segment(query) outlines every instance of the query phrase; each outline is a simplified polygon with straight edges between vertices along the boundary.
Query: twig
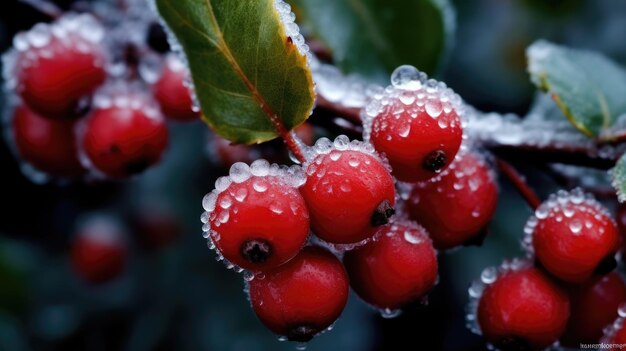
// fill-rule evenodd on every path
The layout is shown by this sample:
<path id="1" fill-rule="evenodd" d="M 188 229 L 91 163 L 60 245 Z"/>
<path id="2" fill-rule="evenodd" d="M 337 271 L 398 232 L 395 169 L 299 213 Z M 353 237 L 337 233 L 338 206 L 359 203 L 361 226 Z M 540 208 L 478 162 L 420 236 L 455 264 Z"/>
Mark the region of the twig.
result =
<path id="1" fill-rule="evenodd" d="M 505 161 L 497 157 L 496 162 L 497 166 L 500 171 L 510 182 L 518 191 L 522 196 L 531 208 L 532 210 L 536 210 L 541 204 L 541 200 L 530 186 L 526 182 L 524 178 L 512 165 Z"/>

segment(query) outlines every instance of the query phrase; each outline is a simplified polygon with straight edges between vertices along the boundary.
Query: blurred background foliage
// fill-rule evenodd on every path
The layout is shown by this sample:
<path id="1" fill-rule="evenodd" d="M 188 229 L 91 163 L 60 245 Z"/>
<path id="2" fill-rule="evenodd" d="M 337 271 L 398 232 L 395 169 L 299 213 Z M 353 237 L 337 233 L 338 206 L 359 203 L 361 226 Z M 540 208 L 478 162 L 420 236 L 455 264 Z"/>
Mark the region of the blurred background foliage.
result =
<path id="1" fill-rule="evenodd" d="M 201 198 L 212 188 L 215 179 L 227 170 L 217 164 L 206 151 L 207 127 L 199 121 L 191 124 L 171 126 L 170 148 L 160 165 L 128 182 L 82 183 L 62 185 L 35 185 L 21 174 L 20 165 L 4 142 L 0 146 L 2 213 L 0 220 L 0 350 L 291 350 L 295 346 L 280 342 L 257 321 L 246 299 L 241 276 L 225 269 L 207 248 L 200 229 Z M 525 114 L 536 91 L 527 77 L 524 50 L 533 41 L 543 38 L 569 46 L 599 51 L 626 65 L 626 2 L 606 0 L 455 0 L 456 27 L 451 48 L 435 76 L 443 80 L 471 104 L 482 110 Z M 498 212 L 489 228 L 490 233 L 482 247 L 465 248 L 440 255 L 440 282 L 431 294 L 429 305 L 412 307 L 396 319 L 384 319 L 353 296 L 334 329 L 311 342 L 308 350 L 380 350 L 403 349 L 446 350 L 484 350 L 484 342 L 465 328 L 464 307 L 467 300 L 467 288 L 484 267 L 521 254 L 519 243 L 530 210 L 506 182 L 502 182 Z M 68 254 L 77 223 L 89 216 L 111 216 L 126 228 L 131 249 L 128 268 L 121 277 L 103 286 L 90 286 L 79 280 L 70 268 Z M 5 0 L 0 3 L 0 52 L 8 48 L 15 33 L 47 18 L 16 0 Z M 558 187 L 552 180 L 539 174 L 531 161 L 519 164 L 532 185 L 544 196 Z M 56 0 L 60 7 L 68 8 L 73 0 Z M 136 225 L 147 219 L 158 223 L 153 226 Z M 166 238 L 150 244 L 155 235 Z"/>

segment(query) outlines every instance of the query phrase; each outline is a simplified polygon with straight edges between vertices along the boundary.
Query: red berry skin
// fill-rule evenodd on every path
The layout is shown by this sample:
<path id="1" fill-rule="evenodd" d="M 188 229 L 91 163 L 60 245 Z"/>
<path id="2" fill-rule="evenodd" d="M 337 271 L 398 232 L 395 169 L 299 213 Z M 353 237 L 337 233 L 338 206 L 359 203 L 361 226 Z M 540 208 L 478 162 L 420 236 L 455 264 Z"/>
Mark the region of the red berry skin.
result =
<path id="1" fill-rule="evenodd" d="M 392 108 L 384 109 L 372 122 L 370 140 L 376 149 L 387 157 L 393 171 L 393 175 L 400 181 L 409 182 L 423 181 L 432 178 L 449 166 L 459 149 L 462 141 L 462 130 L 460 118 L 454 108 L 448 113 L 443 112 L 436 118 L 431 117 L 422 106 L 418 109 L 413 118 L 409 109 L 403 107 L 404 112 L 395 115 Z M 446 125 L 445 129 L 439 125 Z"/>
<path id="2" fill-rule="evenodd" d="M 153 93 L 160 106 L 163 113 L 167 118 L 181 122 L 192 121 L 199 118 L 200 113 L 192 109 L 193 103 L 191 93 L 184 83 L 187 76 L 187 72 L 183 65 L 179 62 L 172 62 L 173 58 L 167 58 L 161 76 L 153 86 Z"/>
<path id="3" fill-rule="evenodd" d="M 92 284 L 102 284 L 108 282 L 117 277 L 122 273 L 125 268 L 127 261 L 127 250 L 120 242 L 109 242 L 102 240 L 98 240 L 87 235 L 79 235 L 73 244 L 71 251 L 71 262 L 74 272 L 83 280 Z"/>
<path id="4" fill-rule="evenodd" d="M 539 217 L 544 217 L 542 212 L 547 212 L 545 217 L 538 220 L 532 234 L 532 243 L 537 260 L 553 275 L 564 281 L 574 283 L 581 283 L 589 279 L 604 260 L 613 255 L 618 249 L 619 237 L 615 223 L 595 202 L 584 202 L 577 204 L 568 202 L 563 205 L 557 206 L 543 206 L 538 209 Z"/>
<path id="5" fill-rule="evenodd" d="M 264 271 L 282 264 L 296 256 L 305 243 L 309 233 L 309 215 L 303 199 L 298 190 L 285 184 L 277 177 L 268 176 L 264 177 L 253 176 L 242 183 L 233 183 L 224 191 L 218 194 L 215 209 L 210 215 L 211 237 L 218 250 L 227 260 L 240 267 L 254 271 Z"/>
<path id="6" fill-rule="evenodd" d="M 158 162 L 167 145 L 168 139 L 168 131 L 164 120 L 158 116 L 149 115 L 142 110 L 125 107 L 114 106 L 107 108 L 97 108 L 88 118 L 85 122 L 82 143 L 83 149 L 86 155 L 95 168 L 106 175 L 113 178 L 124 178 L 141 172 Z"/>
<path id="7" fill-rule="evenodd" d="M 415 185 L 411 193 L 407 206 L 411 218 L 425 227 L 430 235 L 436 248 L 441 250 L 448 249 L 461 245 L 475 238 L 488 223 L 494 215 L 497 206 L 498 192 L 495 180 L 489 167 L 480 156 L 469 153 L 465 153 L 452 165 L 450 171 L 435 182 L 426 182 Z"/>
<path id="8" fill-rule="evenodd" d="M 350 278 L 350 284 L 354 290 L 365 302 L 382 309 L 397 309 L 424 296 L 436 284 L 438 269 L 436 252 L 425 230 L 421 227 L 407 223 L 390 223 L 378 229 L 373 240 L 364 245 L 346 253 L 344 257 L 344 262 Z"/>
<path id="9" fill-rule="evenodd" d="M 580 286 L 574 286 L 569 289 L 569 293 L 571 306 L 571 313 L 566 332 L 561 340 L 561 344 L 566 346 L 577 347 L 582 343 L 598 343 L 603 334 L 603 328 L 612 323 L 618 316 L 618 309 L 621 303 L 626 302 L 626 285 L 620 275 L 617 272 L 613 272 L 603 277 L 596 277 Z"/>
<path id="10" fill-rule="evenodd" d="M 81 114 L 81 99 L 86 98 L 99 86 L 106 80 L 106 73 L 104 66 L 105 56 L 102 49 L 98 46 L 80 39 L 77 35 L 71 35 L 77 39 L 70 46 L 53 35 L 45 50 L 55 53 L 50 58 L 42 54 L 35 64 L 19 64 L 27 61 L 28 52 L 20 53 L 17 59 L 18 92 L 28 106 L 43 117 L 52 118 L 72 118 Z M 85 50 L 79 50 L 79 42 Z"/>
<path id="11" fill-rule="evenodd" d="M 12 122 L 14 142 L 20 157 L 37 169 L 50 175 L 64 177 L 75 177 L 84 173 L 84 169 L 79 162 L 74 133 L 74 121 L 68 120 L 54 120 L 41 117 L 24 105 L 16 106 Z"/>
<path id="12" fill-rule="evenodd" d="M 565 330 L 569 315 L 569 303 L 567 294 L 544 274 L 534 267 L 528 267 L 515 271 L 508 271 L 500 275 L 496 281 L 486 287 L 479 301 L 477 318 L 483 335 L 487 340 L 501 350 L 542 350 L 554 343 L 562 334 Z"/>
<path id="13" fill-rule="evenodd" d="M 316 334 L 326 329 L 339 317 L 347 302 L 349 289 L 348 277 L 340 261 L 328 251 L 318 247 L 306 247 L 292 260 L 276 269 L 265 272 L 265 277 L 261 279 L 257 277 L 249 283 L 249 293 L 252 307 L 262 323 L 275 333 L 286 337 L 292 341 L 308 341 Z"/>
<path id="14" fill-rule="evenodd" d="M 345 244 L 360 242 L 372 236 L 378 225 L 386 223 L 388 218 L 393 212 L 392 208 L 395 203 L 395 194 L 394 181 L 389 172 L 378 158 L 365 152 L 354 150 L 334 150 L 329 153 L 318 155 L 307 167 L 307 181 L 300 189 L 309 209 L 313 232 L 320 238 L 330 243 Z M 381 215 L 381 223 L 373 219 L 377 213 Z"/>

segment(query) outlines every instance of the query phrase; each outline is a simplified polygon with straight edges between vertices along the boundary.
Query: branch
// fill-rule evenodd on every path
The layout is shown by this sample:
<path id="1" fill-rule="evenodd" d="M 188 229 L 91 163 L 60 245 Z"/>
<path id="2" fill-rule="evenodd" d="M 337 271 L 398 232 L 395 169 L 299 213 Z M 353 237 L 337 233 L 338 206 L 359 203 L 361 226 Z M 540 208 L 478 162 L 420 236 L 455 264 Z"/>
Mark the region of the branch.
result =
<path id="1" fill-rule="evenodd" d="M 522 175 L 510 164 L 502 159 L 498 158 L 496 161 L 497 166 L 500 171 L 510 182 L 514 186 L 529 205 L 533 211 L 537 209 L 541 204 L 541 200 L 534 191 L 527 183 Z"/>

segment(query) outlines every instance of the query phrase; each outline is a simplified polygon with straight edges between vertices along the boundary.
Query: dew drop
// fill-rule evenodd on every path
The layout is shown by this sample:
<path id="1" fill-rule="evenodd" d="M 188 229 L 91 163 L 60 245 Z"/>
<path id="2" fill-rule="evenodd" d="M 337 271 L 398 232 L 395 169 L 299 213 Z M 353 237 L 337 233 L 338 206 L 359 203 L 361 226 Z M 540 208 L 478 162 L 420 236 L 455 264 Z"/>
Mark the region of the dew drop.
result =
<path id="1" fill-rule="evenodd" d="M 497 270 L 493 267 L 488 267 L 483 270 L 481 274 L 481 281 L 486 284 L 490 284 L 494 282 L 496 280 L 497 276 Z"/>
<path id="2" fill-rule="evenodd" d="M 393 86 L 404 89 L 411 90 L 418 90 L 422 87 L 421 76 L 418 69 L 410 65 L 402 65 L 395 69 L 391 76 L 391 82 Z"/>

